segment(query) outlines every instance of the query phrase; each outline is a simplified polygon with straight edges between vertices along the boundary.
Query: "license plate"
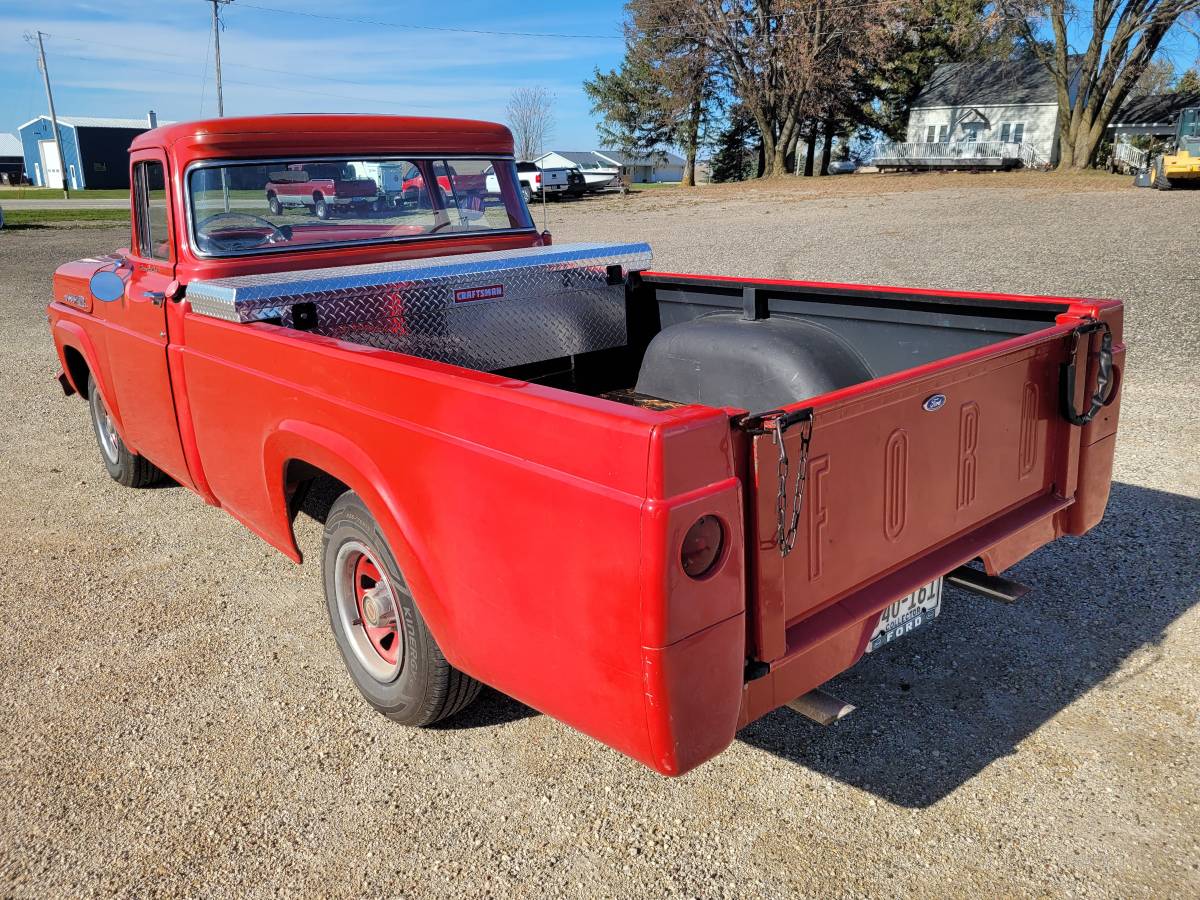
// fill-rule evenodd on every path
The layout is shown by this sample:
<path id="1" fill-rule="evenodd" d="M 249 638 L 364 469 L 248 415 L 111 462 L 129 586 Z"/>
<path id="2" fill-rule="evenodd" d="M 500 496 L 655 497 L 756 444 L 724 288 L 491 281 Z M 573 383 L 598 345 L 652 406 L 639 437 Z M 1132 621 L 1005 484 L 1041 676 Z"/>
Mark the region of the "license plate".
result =
<path id="1" fill-rule="evenodd" d="M 883 610 L 866 646 L 866 652 L 871 652 L 932 621 L 940 613 L 943 579 L 939 578 L 903 598 L 894 602 Z"/>

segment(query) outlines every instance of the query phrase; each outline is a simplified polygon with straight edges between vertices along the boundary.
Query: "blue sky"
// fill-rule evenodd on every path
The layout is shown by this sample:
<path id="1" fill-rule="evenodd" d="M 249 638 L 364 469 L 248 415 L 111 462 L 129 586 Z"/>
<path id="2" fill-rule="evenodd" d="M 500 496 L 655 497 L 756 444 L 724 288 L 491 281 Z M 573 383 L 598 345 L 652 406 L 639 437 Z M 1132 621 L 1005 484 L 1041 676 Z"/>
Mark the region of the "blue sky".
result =
<path id="1" fill-rule="evenodd" d="M 464 0 L 446 6 L 430 3 L 395 4 L 354 0 L 237 0 L 221 8 L 226 27 L 221 40 L 226 115 L 303 111 L 405 113 L 503 120 L 505 105 L 514 87 L 541 85 L 556 94 L 556 126 L 550 143 L 558 149 L 587 149 L 597 145 L 592 117 L 580 84 L 596 67 L 611 68 L 620 63 L 621 0 L 597 0 L 581 5 L 528 2 L 508 6 Z M 200 0 L 166 0 L 159 2 L 60 0 L 5 0 L 0 16 L 0 132 L 15 132 L 20 124 L 48 110 L 34 51 L 21 37 L 26 29 L 47 32 L 46 49 L 58 114 L 139 117 L 154 108 L 162 121 L 216 116 L 209 4 Z M 559 33 L 577 37 L 548 38 L 388 27 L 307 16 L 302 13 L 414 25 L 510 32 Z"/>
<path id="2" fill-rule="evenodd" d="M 555 94 L 556 128 L 548 143 L 556 149 L 589 149 L 598 144 L 582 82 L 595 68 L 610 69 L 620 62 L 622 0 L 594 0 L 586 5 L 529 0 L 509 7 L 469 0 L 448 4 L 367 2 L 363 0 L 238 0 L 222 7 L 227 26 L 221 37 L 226 115 L 297 111 L 351 111 L 459 116 L 503 120 L 505 103 L 516 86 L 544 86 Z M 205 0 L 4 0 L 0 15 L 0 132 L 14 132 L 21 123 L 47 110 L 33 49 L 21 37 L 26 30 L 47 32 L 46 48 L 59 114 L 140 117 L 153 108 L 164 121 L 216 116 L 209 5 Z M 1178 28 L 1164 47 L 1181 71 L 1196 60 L 1197 39 Z M 557 33 L 568 37 L 535 37 L 511 32 Z M 371 24 L 341 19 L 376 20 Z"/>

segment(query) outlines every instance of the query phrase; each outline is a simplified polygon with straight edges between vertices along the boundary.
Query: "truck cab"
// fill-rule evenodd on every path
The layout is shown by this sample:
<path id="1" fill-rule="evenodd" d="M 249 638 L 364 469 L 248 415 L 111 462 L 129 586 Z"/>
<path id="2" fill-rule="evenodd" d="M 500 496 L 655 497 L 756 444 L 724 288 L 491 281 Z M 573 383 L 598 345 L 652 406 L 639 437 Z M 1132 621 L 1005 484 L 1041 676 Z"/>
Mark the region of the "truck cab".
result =
<path id="1" fill-rule="evenodd" d="M 1004 594 L 1000 572 L 1058 536 L 1083 534 L 1100 521 L 1108 498 L 1124 362 L 1121 303 L 1114 301 L 654 272 L 645 242 L 555 244 L 532 225 L 507 128 L 483 122 L 379 116 L 280 116 L 177 124 L 143 133 L 131 145 L 131 246 L 59 267 L 48 312 L 64 393 L 86 399 L 102 463 L 118 483 L 141 488 L 167 476 L 233 516 L 261 539 L 300 563 L 292 522 L 315 484 L 332 488 L 320 561 L 333 641 L 355 686 L 371 706 L 403 725 L 428 725 L 458 713 L 487 683 L 669 776 L 683 773 L 723 751 L 740 727 L 787 703 L 804 710 L 826 680 L 938 617 L 944 581 Z M 279 173 L 324 167 L 412 167 L 429 190 L 427 202 L 323 220 L 272 208 L 267 190 Z"/>

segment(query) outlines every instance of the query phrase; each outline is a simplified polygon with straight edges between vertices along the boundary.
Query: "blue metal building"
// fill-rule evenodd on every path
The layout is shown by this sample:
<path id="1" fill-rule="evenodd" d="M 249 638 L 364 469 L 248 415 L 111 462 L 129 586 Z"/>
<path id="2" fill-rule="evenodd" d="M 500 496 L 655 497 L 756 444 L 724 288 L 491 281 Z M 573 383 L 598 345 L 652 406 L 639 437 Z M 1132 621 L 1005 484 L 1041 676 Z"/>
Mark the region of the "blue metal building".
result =
<path id="1" fill-rule="evenodd" d="M 61 161 L 54 140 L 51 121 L 48 115 L 42 115 L 21 125 L 19 131 L 27 175 L 32 184 L 45 187 L 62 187 L 64 178 L 70 189 L 129 188 L 128 148 L 133 138 L 155 126 L 154 114 L 150 113 L 147 119 L 129 119 L 65 116 L 58 116 L 59 133 L 62 149 Z"/>

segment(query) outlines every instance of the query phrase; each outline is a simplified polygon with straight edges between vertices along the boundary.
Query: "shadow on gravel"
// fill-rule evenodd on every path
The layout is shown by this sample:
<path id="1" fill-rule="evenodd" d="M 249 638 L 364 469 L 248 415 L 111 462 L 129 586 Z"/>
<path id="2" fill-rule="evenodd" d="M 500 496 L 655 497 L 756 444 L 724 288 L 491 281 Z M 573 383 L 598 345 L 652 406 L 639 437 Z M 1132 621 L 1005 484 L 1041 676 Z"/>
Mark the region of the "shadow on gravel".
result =
<path id="1" fill-rule="evenodd" d="M 463 711 L 442 722 L 436 724 L 431 728 L 453 731 L 495 726 L 539 715 L 538 711 L 506 695 L 485 686 L 478 698 Z"/>
<path id="2" fill-rule="evenodd" d="M 1086 692 L 1112 690 L 1155 669 L 1167 628 L 1200 599 L 1200 500 L 1115 482 L 1105 520 L 1085 537 L 1058 540 L 1010 570 L 1010 576 L 1035 588 L 1033 595 L 1010 607 L 952 589 L 947 591 L 941 616 L 930 626 L 870 656 L 826 685 L 832 693 L 860 708 L 833 726 L 822 728 L 787 710 L 778 710 L 742 730 L 740 740 L 905 807 L 925 807 L 945 797 L 997 759 L 1013 753 L 1020 742 Z"/>

